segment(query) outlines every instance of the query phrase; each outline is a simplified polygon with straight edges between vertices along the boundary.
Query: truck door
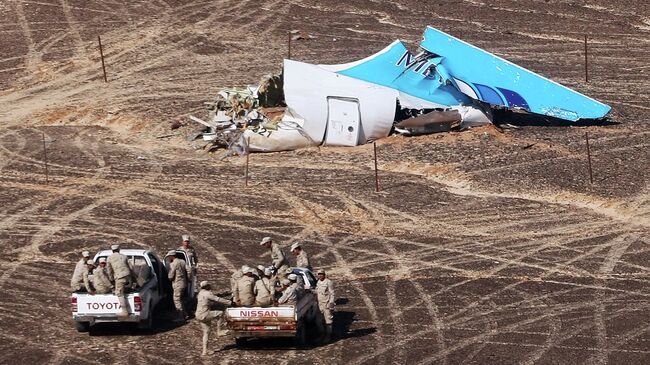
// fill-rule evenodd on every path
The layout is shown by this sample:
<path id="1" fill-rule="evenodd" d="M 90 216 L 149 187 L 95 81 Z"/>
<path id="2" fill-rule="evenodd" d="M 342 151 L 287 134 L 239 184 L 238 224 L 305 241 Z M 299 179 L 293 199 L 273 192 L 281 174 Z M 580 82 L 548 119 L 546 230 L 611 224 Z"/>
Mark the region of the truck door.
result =
<path id="1" fill-rule="evenodd" d="M 325 140 L 324 145 L 341 146 L 356 146 L 358 142 L 361 123 L 360 116 L 359 102 L 358 99 L 338 97 L 328 97 L 328 116 Z"/>
<path id="2" fill-rule="evenodd" d="M 197 284 L 195 275 L 191 280 L 188 280 L 186 290 L 186 298 L 192 299 L 195 297 Z M 179 258 L 185 261 L 187 268 L 192 269 L 192 266 L 188 259 L 187 254 L 184 250 L 178 249 L 177 248 L 175 257 Z M 169 255 L 164 256 L 164 266 L 168 269 L 170 264 Z"/>
<path id="3" fill-rule="evenodd" d="M 163 275 L 163 273 L 161 273 L 162 267 L 162 265 L 157 258 L 157 257 L 150 253 L 148 253 L 149 261 L 150 259 L 154 272 L 154 276 L 156 277 L 158 289 L 158 292 L 161 293 L 163 292 L 163 284 L 164 280 L 162 279 Z"/>

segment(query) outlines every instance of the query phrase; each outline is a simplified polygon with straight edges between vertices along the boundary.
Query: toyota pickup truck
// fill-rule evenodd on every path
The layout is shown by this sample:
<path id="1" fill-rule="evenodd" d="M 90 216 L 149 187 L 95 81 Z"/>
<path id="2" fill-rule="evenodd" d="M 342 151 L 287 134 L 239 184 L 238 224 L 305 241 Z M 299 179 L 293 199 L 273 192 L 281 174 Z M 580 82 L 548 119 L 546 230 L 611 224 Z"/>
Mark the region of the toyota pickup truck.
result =
<path id="1" fill-rule="evenodd" d="M 308 332 L 317 331 L 322 334 L 323 327 L 322 316 L 319 310 L 315 288 L 317 281 L 312 272 L 305 268 L 294 268 L 293 273 L 302 277 L 306 289 L 296 305 L 283 305 L 271 307 L 235 307 L 226 309 L 225 318 L 227 326 L 237 345 L 242 346 L 249 338 L 293 337 L 298 346 L 306 345 Z"/>
<path id="2" fill-rule="evenodd" d="M 170 301 L 172 291 L 171 284 L 167 276 L 168 260 L 160 260 L 153 251 L 138 249 L 123 249 L 119 252 L 126 255 L 135 275 L 135 288 L 126 290 L 126 294 L 129 308 L 127 317 L 118 319 L 117 315 L 121 310 L 118 298 L 113 294 L 91 294 L 87 292 L 74 292 L 71 297 L 72 315 L 76 328 L 80 332 L 88 332 L 91 326 L 98 323 L 113 322 L 125 322 L 136 323 L 140 329 L 149 329 L 153 327 L 154 311 L 159 304 Z M 95 255 L 94 260 L 97 264 L 99 258 L 106 258 L 113 253 L 109 250 L 104 250 Z M 194 285 L 188 285 L 186 298 L 193 300 L 195 291 Z M 177 257 L 187 259 L 184 251 L 177 249 Z"/>

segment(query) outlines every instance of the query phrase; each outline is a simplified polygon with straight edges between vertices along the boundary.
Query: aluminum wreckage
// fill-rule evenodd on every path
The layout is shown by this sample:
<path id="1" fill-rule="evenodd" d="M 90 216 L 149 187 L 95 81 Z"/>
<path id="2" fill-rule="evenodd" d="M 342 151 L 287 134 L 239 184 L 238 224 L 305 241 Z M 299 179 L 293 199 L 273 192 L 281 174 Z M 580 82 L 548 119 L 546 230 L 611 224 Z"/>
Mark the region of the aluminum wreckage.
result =
<path id="1" fill-rule="evenodd" d="M 206 103 L 210 114 L 207 121 L 190 117 L 207 127 L 202 139 L 212 142 L 210 148 L 229 148 L 237 153 L 291 150 L 316 145 L 355 146 L 388 136 L 392 131 L 405 134 L 421 134 L 457 128 L 461 129 L 491 123 L 494 110 L 505 110 L 569 123 L 581 120 L 603 119 L 612 108 L 604 104 L 434 28 L 429 27 L 425 30 L 418 54 L 412 54 L 399 39 L 377 53 L 358 61 L 335 65 L 316 65 L 285 59 L 282 74 L 265 76 L 259 85 L 240 89 L 226 89 L 219 92 L 214 102 Z"/>

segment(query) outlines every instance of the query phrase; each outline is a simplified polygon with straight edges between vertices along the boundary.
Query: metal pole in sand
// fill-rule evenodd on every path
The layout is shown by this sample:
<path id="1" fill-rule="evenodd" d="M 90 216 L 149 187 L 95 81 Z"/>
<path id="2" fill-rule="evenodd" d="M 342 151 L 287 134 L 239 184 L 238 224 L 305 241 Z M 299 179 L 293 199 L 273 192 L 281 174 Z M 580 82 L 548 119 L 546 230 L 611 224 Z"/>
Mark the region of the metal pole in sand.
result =
<path id="1" fill-rule="evenodd" d="M 245 177 L 245 187 L 248 187 L 249 168 L 249 164 L 250 148 L 249 150 L 250 142 L 250 137 L 247 138 L 246 149 L 246 158 Z"/>
<path id="2" fill-rule="evenodd" d="M 377 154 L 377 148 L 375 140 L 374 142 L 373 140 L 374 159 L 375 179 L 375 184 L 376 192 L 378 192 L 380 191 L 379 186 L 378 169 Z"/>
<path id="3" fill-rule="evenodd" d="M 593 184 L 592 162 L 591 160 L 590 147 L 589 141 L 588 132 L 585 132 L 586 143 L 588 159 L 588 165 L 590 181 L 590 184 Z"/>
<path id="4" fill-rule="evenodd" d="M 42 134 L 43 153 L 44 159 L 44 163 L 46 179 L 46 184 L 49 184 L 49 176 L 48 165 L 46 147 L 45 136 L 43 132 Z"/>
<path id="5" fill-rule="evenodd" d="M 291 32 L 288 32 L 288 54 L 287 59 L 291 60 L 291 44 L 292 36 Z"/>
<path id="6" fill-rule="evenodd" d="M 584 57 L 585 77 L 585 81 L 587 84 L 588 80 L 588 50 L 587 35 L 584 35 Z"/>
<path id="7" fill-rule="evenodd" d="M 103 49 L 100 36 L 98 34 L 98 40 L 100 52 L 102 66 L 104 79 L 107 84 L 108 80 L 107 82 L 107 76 L 106 71 L 104 57 L 103 53 Z"/>

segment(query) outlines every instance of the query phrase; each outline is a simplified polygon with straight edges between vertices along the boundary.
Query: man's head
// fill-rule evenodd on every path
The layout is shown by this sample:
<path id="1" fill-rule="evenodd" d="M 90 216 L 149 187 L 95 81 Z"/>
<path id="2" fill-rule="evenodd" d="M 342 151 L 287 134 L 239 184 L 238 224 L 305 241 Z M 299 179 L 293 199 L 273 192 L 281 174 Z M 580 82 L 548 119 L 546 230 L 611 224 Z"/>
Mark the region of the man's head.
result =
<path id="1" fill-rule="evenodd" d="M 271 237 L 265 237 L 261 240 L 260 245 L 265 247 L 267 248 L 270 248 L 272 244 L 272 240 Z"/>
<path id="2" fill-rule="evenodd" d="M 185 247 L 189 247 L 190 243 L 190 236 L 186 234 L 184 235 L 182 235 L 182 246 Z"/>
<path id="3" fill-rule="evenodd" d="M 100 257 L 98 263 L 99 261 L 99 266 L 103 268 L 104 267 L 106 266 L 106 258 L 104 257 Z"/>
<path id="4" fill-rule="evenodd" d="M 247 268 L 249 269 L 245 271 L 242 273 L 246 276 L 252 277 L 256 275 L 257 271 L 255 268 Z"/>
<path id="5" fill-rule="evenodd" d="M 168 251 L 167 255 L 171 263 L 172 262 L 176 259 L 176 252 L 175 250 L 171 250 L 169 251 Z"/>
<path id="6" fill-rule="evenodd" d="M 210 290 L 211 286 L 209 282 L 207 281 L 201 281 L 199 285 L 201 289 L 203 289 Z"/>
<path id="7" fill-rule="evenodd" d="M 89 260 L 86 261 L 86 264 L 89 269 L 93 269 L 94 267 L 94 261 L 89 259 Z"/>
<path id="8" fill-rule="evenodd" d="M 120 245 L 118 244 L 115 244 L 111 245 L 111 250 L 114 252 L 119 252 L 120 248 Z"/>
<path id="9" fill-rule="evenodd" d="M 297 275 L 292 273 L 287 276 L 287 279 L 291 281 L 292 282 L 296 282 L 298 277 L 297 276 Z"/>
<path id="10" fill-rule="evenodd" d="M 85 250 L 83 251 L 82 252 L 82 258 L 86 259 L 90 258 L 90 252 Z"/>
<path id="11" fill-rule="evenodd" d="M 271 277 L 272 273 L 272 269 L 270 268 L 265 268 L 264 271 L 264 276 L 269 277 Z"/>
<path id="12" fill-rule="evenodd" d="M 324 280 L 326 277 L 326 271 L 325 273 L 324 269 L 320 269 L 319 271 L 318 269 L 317 275 L 320 281 Z"/>
<path id="13" fill-rule="evenodd" d="M 299 242 L 294 242 L 296 243 L 293 243 L 290 249 L 291 253 L 296 256 L 299 255 L 302 250 L 301 245 Z"/>
<path id="14" fill-rule="evenodd" d="M 285 288 L 290 286 L 291 285 L 291 281 L 288 279 L 284 279 L 281 281 L 281 285 Z"/>

